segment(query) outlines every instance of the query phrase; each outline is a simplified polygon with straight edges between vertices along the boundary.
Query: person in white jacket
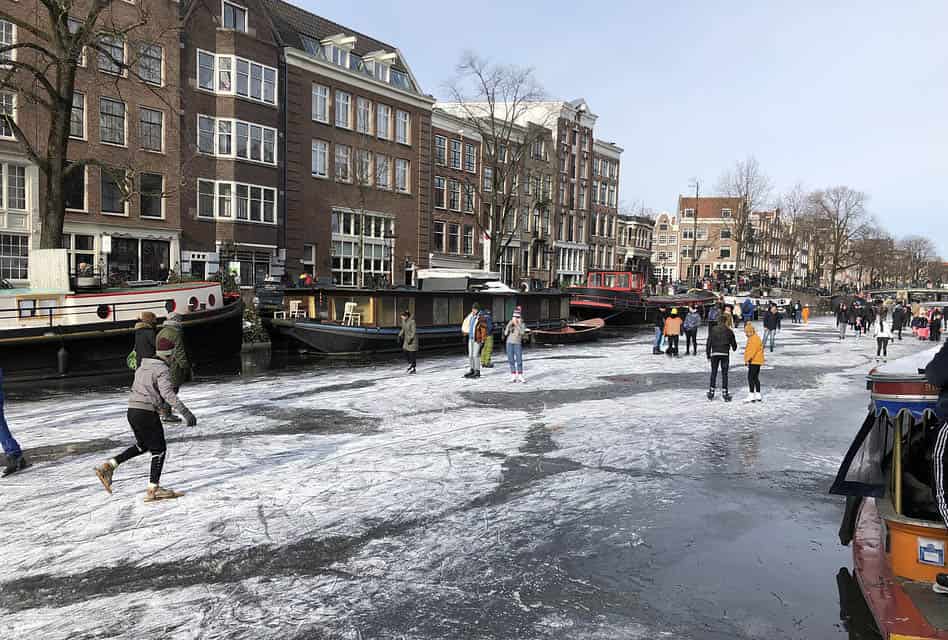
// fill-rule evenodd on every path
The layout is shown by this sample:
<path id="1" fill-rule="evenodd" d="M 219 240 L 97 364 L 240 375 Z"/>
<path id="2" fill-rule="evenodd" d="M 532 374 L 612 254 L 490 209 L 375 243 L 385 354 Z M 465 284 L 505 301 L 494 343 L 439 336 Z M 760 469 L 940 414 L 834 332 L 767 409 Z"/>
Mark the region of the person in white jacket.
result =
<path id="1" fill-rule="evenodd" d="M 881 311 L 877 316 L 872 326 L 873 334 L 877 342 L 877 359 L 882 358 L 887 360 L 887 347 L 892 337 L 891 329 L 891 325 L 887 314 Z"/>

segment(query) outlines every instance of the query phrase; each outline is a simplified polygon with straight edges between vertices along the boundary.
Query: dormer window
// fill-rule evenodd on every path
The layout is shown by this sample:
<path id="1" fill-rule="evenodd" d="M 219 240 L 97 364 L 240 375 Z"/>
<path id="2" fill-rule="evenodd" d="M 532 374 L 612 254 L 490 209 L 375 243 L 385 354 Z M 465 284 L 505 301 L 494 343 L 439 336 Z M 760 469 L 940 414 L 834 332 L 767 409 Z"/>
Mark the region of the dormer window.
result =
<path id="1" fill-rule="evenodd" d="M 327 53 L 327 57 L 330 61 L 339 66 L 348 67 L 349 63 L 349 51 L 336 46 L 331 46 Z"/>
<path id="2" fill-rule="evenodd" d="M 303 47 L 308 54 L 315 56 L 319 56 L 321 52 L 321 47 L 319 42 L 305 35 L 300 36 Z"/>
<path id="3" fill-rule="evenodd" d="M 342 34 L 338 34 L 324 39 L 320 43 L 326 59 L 336 65 L 346 68 L 350 68 L 350 53 L 355 45 L 356 41 L 355 37 Z"/>
<path id="4" fill-rule="evenodd" d="M 389 73 L 390 69 L 388 65 L 383 63 L 384 62 L 376 61 L 374 63 L 373 74 L 376 79 L 383 82 L 389 82 Z"/>
<path id="5" fill-rule="evenodd" d="M 239 5 L 231 3 L 226 0 L 222 0 L 222 20 L 223 28 L 243 32 L 247 32 L 247 9 Z"/>

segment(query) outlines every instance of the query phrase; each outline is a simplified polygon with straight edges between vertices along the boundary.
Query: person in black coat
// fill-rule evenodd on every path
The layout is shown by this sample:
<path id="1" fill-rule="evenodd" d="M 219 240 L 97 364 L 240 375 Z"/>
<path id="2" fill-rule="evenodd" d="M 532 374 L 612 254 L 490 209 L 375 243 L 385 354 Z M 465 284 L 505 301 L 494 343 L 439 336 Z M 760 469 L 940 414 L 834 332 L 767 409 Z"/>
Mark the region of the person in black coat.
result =
<path id="1" fill-rule="evenodd" d="M 898 340 L 902 340 L 902 330 L 905 323 L 905 309 L 901 302 L 898 302 L 892 312 L 892 331 L 897 334 Z"/>
<path id="2" fill-rule="evenodd" d="M 711 364 L 711 373 L 709 389 L 707 396 L 709 400 L 713 400 L 715 394 L 718 369 L 722 372 L 722 383 L 723 397 L 726 402 L 730 402 L 731 398 L 728 389 L 729 358 L 730 352 L 737 350 L 736 338 L 732 329 L 733 325 L 732 316 L 725 313 L 720 322 L 710 328 L 706 344 L 706 354 Z"/>
<path id="3" fill-rule="evenodd" d="M 157 319 L 154 313 L 147 311 L 143 311 L 140 316 L 140 320 L 135 324 L 135 345 L 134 349 L 136 353 L 137 368 L 145 358 L 156 358 L 156 325 Z"/>
<path id="4" fill-rule="evenodd" d="M 770 352 L 773 352 L 775 347 L 775 337 L 779 324 L 779 318 L 777 308 L 775 304 L 771 303 L 764 315 L 763 321 L 765 332 L 764 330 L 763 345 L 765 349 L 769 345 Z"/>

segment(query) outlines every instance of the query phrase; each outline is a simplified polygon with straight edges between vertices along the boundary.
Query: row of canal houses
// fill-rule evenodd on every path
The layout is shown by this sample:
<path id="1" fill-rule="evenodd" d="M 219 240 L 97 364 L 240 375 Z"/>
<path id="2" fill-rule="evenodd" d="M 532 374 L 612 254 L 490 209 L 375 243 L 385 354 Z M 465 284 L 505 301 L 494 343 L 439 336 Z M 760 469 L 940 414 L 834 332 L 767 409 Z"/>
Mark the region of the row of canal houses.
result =
<path id="1" fill-rule="evenodd" d="M 500 268 L 507 282 L 536 287 L 580 281 L 588 268 L 612 268 L 625 257 L 617 254 L 616 238 L 625 233 L 617 211 L 621 147 L 596 139 L 597 116 L 584 100 L 536 102 L 525 114 L 522 128 L 542 126 L 545 134 L 531 140 L 527 173 L 498 184 L 485 164 L 485 141 L 455 105 L 441 105 L 423 90 L 400 49 L 279 0 L 149 0 L 146 25 L 124 36 L 103 34 L 101 42 L 130 68 L 119 68 L 100 52 L 87 52 L 78 73 L 71 123 L 70 159 L 89 158 L 95 162 L 71 173 L 66 183 L 67 212 L 62 242 L 74 269 L 83 263 L 125 280 L 164 280 L 171 271 L 203 278 L 226 268 L 247 288 L 269 276 L 296 278 L 302 271 L 346 287 L 378 283 L 412 284 L 419 268 L 482 268 L 490 243 L 503 237 L 482 227 L 492 189 L 523 191 L 525 205 L 505 232 Z M 43 180 L 10 127 L 0 127 L 0 277 L 19 284 L 29 280 L 29 248 L 38 246 Z M 28 108 L 28 88 L 14 85 L 0 90 L 0 109 L 13 114 L 18 127 L 39 142 L 49 126 L 44 110 Z M 108 18 L 113 32 L 141 20 L 143 8 L 133 0 L 111 3 Z M 43 28 L 40 0 L 14 0 L 6 8 L 16 19 Z M 30 31 L 0 19 L 0 45 L 29 40 Z M 540 209 L 526 205 L 540 196 L 548 205 Z"/>

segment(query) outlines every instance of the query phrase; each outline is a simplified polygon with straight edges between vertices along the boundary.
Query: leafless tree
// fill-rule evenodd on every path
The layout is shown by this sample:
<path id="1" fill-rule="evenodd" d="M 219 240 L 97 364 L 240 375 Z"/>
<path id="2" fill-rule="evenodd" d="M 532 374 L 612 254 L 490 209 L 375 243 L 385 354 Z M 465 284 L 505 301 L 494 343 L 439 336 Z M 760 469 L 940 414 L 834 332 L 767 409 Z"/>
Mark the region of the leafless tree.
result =
<path id="1" fill-rule="evenodd" d="M 477 225 L 490 242 L 489 269 L 499 270 L 501 256 L 519 234 L 518 210 L 522 207 L 539 208 L 544 211 L 552 207 L 552 197 L 534 193 L 526 202 L 518 188 L 525 179 L 525 166 L 534 144 L 543 139 L 550 122 L 551 116 L 539 116 L 535 106 L 544 99 L 544 92 L 536 79 L 533 69 L 493 63 L 467 51 L 456 67 L 456 78 L 447 88 L 452 102 L 443 106 L 451 113 L 465 121 L 482 139 L 482 168 L 485 173 L 482 205 L 476 213 Z"/>
<path id="2" fill-rule="evenodd" d="M 864 193 L 845 186 L 834 186 L 815 192 L 812 196 L 812 201 L 816 210 L 817 234 L 826 234 L 827 251 L 826 256 L 830 273 L 829 290 L 833 294 L 838 274 L 858 263 L 853 253 L 853 241 L 860 237 L 869 221 L 865 206 L 867 197 Z"/>
<path id="3" fill-rule="evenodd" d="M 784 278 L 786 282 L 792 283 L 796 270 L 799 258 L 807 244 L 808 237 L 807 218 L 812 215 L 813 209 L 811 195 L 802 184 L 798 183 L 779 198 L 779 214 L 781 258 L 785 265 Z"/>
<path id="4" fill-rule="evenodd" d="M 870 222 L 865 225 L 862 230 L 854 239 L 852 243 L 852 252 L 854 265 L 858 270 L 858 280 L 862 283 L 864 275 L 868 276 L 868 282 L 872 285 L 879 285 L 883 286 L 888 283 L 895 271 L 895 241 L 887 232 L 878 225 Z"/>
<path id="5" fill-rule="evenodd" d="M 921 280 L 927 277 L 927 268 L 937 257 L 937 250 L 933 241 L 928 238 L 917 235 L 911 235 L 899 240 L 897 247 L 902 252 L 905 262 L 905 271 L 902 275 L 909 284 L 919 284 Z"/>
<path id="6" fill-rule="evenodd" d="M 60 246 L 66 206 L 64 182 L 72 173 L 92 164 L 111 174 L 128 199 L 134 191 L 133 167 L 121 167 L 90 158 L 79 158 L 67 162 L 70 138 L 70 125 L 77 70 L 86 63 L 111 67 L 113 75 L 97 74 L 98 81 L 118 86 L 117 78 L 129 75 L 140 78 L 143 47 L 159 42 L 171 31 L 177 31 L 177 24 L 161 24 L 153 18 L 149 3 L 143 2 L 131 5 L 123 0 L 38 0 L 34 23 L 13 14 L 8 2 L 0 3 L 0 18 L 16 25 L 18 42 L 0 46 L 0 56 L 9 57 L 0 68 L 0 89 L 15 91 L 20 99 L 17 110 L 37 110 L 43 124 L 32 135 L 18 125 L 14 116 L 0 114 L 0 121 L 10 128 L 27 157 L 36 165 L 45 181 L 41 223 L 40 248 L 56 248 Z M 107 44 L 108 38 L 121 40 L 127 53 L 119 60 Z M 127 17 L 120 20 L 114 15 L 113 5 Z M 169 105 L 176 113 L 178 105 Z"/>
<path id="7" fill-rule="evenodd" d="M 767 205 L 772 189 L 771 181 L 763 172 L 755 157 L 749 156 L 745 160 L 736 162 L 733 168 L 722 175 L 718 183 L 718 189 L 722 194 L 739 199 L 740 203 L 737 212 L 732 213 L 732 218 L 728 225 L 735 243 L 736 254 L 735 259 L 735 271 L 741 273 L 746 245 L 751 241 L 753 230 L 751 222 L 751 214 L 762 209 Z"/>

